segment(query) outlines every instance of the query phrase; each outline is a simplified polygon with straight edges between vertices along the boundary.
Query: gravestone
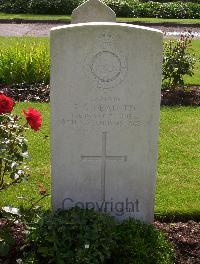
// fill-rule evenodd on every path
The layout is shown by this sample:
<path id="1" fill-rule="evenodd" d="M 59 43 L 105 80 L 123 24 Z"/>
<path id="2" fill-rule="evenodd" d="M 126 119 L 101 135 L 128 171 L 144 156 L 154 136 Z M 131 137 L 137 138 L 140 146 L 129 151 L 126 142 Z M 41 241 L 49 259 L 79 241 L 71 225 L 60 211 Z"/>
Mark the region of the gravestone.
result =
<path id="1" fill-rule="evenodd" d="M 116 15 L 114 11 L 104 4 L 98 0 L 90 0 L 77 7 L 73 12 L 71 18 L 71 22 L 74 23 L 95 22 L 105 22 L 109 21 L 110 22 L 115 22 L 116 20 Z"/>
<path id="2" fill-rule="evenodd" d="M 155 191 L 158 131 L 159 124 L 161 71 L 162 65 L 162 35 L 160 31 L 138 26 L 109 22 L 109 20 L 113 21 L 113 14 L 108 7 L 99 3 L 100 9 L 104 22 L 77 23 L 84 17 L 83 22 L 86 22 L 84 13 L 91 5 L 91 9 L 97 6 L 97 0 L 91 0 L 76 9 L 75 24 L 53 28 L 51 32 L 51 143 L 52 165 L 52 203 L 54 211 L 59 208 L 65 209 L 76 206 L 83 208 L 93 208 L 98 211 L 109 213 L 120 220 L 131 217 L 147 222 L 153 222 L 154 195 Z M 88 17 L 90 22 L 94 17 Z"/>

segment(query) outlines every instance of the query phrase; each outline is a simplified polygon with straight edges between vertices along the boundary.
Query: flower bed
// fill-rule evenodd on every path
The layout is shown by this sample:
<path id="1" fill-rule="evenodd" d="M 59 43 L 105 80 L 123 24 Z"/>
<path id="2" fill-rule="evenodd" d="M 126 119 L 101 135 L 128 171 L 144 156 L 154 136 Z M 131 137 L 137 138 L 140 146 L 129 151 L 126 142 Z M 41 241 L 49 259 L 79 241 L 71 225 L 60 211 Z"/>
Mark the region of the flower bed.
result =
<path id="1" fill-rule="evenodd" d="M 31 85 L 23 83 L 24 84 L 10 85 L 12 86 L 6 85 L 1 85 L 0 83 L 0 91 L 1 91 L 8 96 L 12 97 L 15 101 L 24 102 L 28 101 L 37 102 L 49 102 L 50 100 L 50 87 L 49 85 L 39 84 Z M 196 85 L 192 86 L 179 87 L 175 89 L 171 90 L 162 90 L 161 101 L 161 105 L 182 105 L 199 106 L 200 104 L 200 86 L 197 85 L 195 86 Z"/>

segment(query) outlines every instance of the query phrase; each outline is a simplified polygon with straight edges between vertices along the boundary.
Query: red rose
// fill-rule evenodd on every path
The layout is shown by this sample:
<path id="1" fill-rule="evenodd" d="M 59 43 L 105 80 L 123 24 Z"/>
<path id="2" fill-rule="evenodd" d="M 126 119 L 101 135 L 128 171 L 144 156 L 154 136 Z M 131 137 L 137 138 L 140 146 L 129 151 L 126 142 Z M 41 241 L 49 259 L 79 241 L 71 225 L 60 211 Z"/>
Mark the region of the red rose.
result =
<path id="1" fill-rule="evenodd" d="M 12 111 L 14 104 L 13 100 L 9 97 L 5 96 L 4 94 L 0 94 L 0 114 L 9 113 Z"/>
<path id="2" fill-rule="evenodd" d="M 24 109 L 23 112 L 24 114 L 28 123 L 31 127 L 33 129 L 36 131 L 40 129 L 42 121 L 42 118 L 40 112 L 30 107 L 29 108 L 27 112 Z"/>

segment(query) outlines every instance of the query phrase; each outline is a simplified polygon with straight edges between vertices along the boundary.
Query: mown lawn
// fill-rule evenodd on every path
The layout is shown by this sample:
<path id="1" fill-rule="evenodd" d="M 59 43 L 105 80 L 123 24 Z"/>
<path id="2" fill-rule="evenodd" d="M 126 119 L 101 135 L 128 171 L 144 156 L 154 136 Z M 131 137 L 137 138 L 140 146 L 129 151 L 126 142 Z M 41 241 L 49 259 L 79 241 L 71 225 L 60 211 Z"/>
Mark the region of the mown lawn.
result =
<path id="1" fill-rule="evenodd" d="M 200 151 L 199 153 L 200 145 L 200 108 L 196 107 L 162 107 L 161 111 L 160 132 L 159 145 L 158 172 L 157 182 L 156 203 L 156 213 L 161 214 L 171 214 L 175 213 L 184 214 L 191 214 L 200 213 L 200 207 L 199 203 L 200 199 L 200 191 L 199 193 L 200 179 L 199 177 L 200 173 Z"/>
<path id="2" fill-rule="evenodd" d="M 49 15 L 41 14 L 43 15 L 39 14 L 12 14 L 4 13 L 0 12 L 0 19 L 15 19 L 13 18 L 23 19 L 40 20 L 58 20 L 62 19 L 69 20 L 71 19 L 71 16 L 63 15 Z"/>
<path id="3" fill-rule="evenodd" d="M 194 71 L 194 75 L 192 77 L 188 76 L 185 77 L 184 80 L 186 84 L 193 84 L 200 85 L 200 40 L 193 40 L 192 43 L 192 53 L 194 53 L 194 57 L 196 58 L 196 62 Z"/>
<path id="4" fill-rule="evenodd" d="M 22 19 L 47 20 L 58 20 L 62 19 L 69 20 L 71 19 L 71 16 L 63 15 L 46 15 L 28 14 L 12 14 L 4 13 L 0 12 L 0 19 L 9 19 L 18 18 Z M 168 22 L 179 23 L 177 24 L 184 23 L 189 23 L 193 24 L 200 23 L 200 19 L 172 19 L 154 18 L 123 18 L 119 17 L 118 16 L 117 21 L 121 21 L 126 22 L 124 21 L 133 22 L 137 21 L 144 22 L 163 23 Z"/>
<path id="5" fill-rule="evenodd" d="M 198 24 L 200 23 L 200 19 L 172 19 L 156 18 L 117 18 L 117 21 L 128 22 L 140 22 L 157 23 L 167 23 L 171 22 L 169 23 L 186 24 Z"/>
<path id="6" fill-rule="evenodd" d="M 200 173 L 199 163 L 200 165 L 200 108 L 194 107 L 161 107 L 161 114 L 159 146 L 158 171 L 156 198 L 156 214 L 161 215 L 168 215 L 185 214 L 187 215 L 200 214 L 200 208 L 199 204 L 200 198 L 200 193 L 199 191 L 200 181 L 199 177 Z M 28 182 L 11 188 L 5 192 L 0 192 L 0 206 L 8 205 L 22 205 L 28 208 L 30 204 L 31 199 L 40 197 L 37 185 L 41 182 L 50 194 L 50 140 L 49 136 L 50 132 L 49 124 L 50 112 L 50 108 L 49 104 L 43 103 L 18 103 L 15 110 L 20 114 L 23 108 L 27 108 L 29 105 L 40 110 L 43 117 L 43 125 L 41 131 L 38 132 L 28 131 L 27 136 L 29 143 L 29 150 L 31 158 L 29 163 L 32 169 L 30 178 Z M 41 203 L 45 209 L 50 208 L 50 197 Z"/>

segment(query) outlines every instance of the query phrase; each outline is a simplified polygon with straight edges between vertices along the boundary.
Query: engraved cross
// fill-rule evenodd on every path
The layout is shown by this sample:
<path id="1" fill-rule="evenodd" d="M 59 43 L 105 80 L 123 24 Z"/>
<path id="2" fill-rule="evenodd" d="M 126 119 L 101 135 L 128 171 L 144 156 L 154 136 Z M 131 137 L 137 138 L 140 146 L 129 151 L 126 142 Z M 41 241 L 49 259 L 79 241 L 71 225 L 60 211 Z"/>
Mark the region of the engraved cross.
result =
<path id="1" fill-rule="evenodd" d="M 106 164 L 107 160 L 117 160 L 127 161 L 127 156 L 111 156 L 107 155 L 107 148 L 106 150 L 107 144 L 107 132 L 102 132 L 102 153 L 101 155 L 91 156 L 87 156 L 81 155 L 81 159 L 84 160 L 101 160 L 101 198 L 104 202 L 105 200 L 105 187 L 106 169 Z"/>

